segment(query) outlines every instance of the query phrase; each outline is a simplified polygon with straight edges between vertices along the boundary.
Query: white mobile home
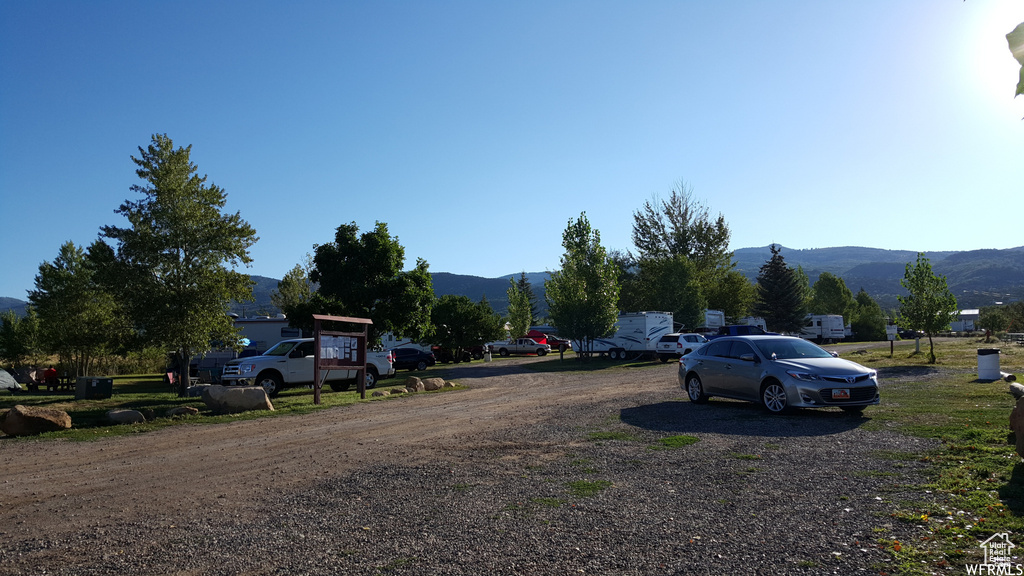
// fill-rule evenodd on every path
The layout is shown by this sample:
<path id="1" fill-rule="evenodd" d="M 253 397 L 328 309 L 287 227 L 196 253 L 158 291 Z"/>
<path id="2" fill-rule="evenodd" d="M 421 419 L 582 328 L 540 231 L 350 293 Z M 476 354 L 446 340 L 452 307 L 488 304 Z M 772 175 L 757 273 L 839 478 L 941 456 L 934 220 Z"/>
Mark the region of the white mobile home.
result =
<path id="1" fill-rule="evenodd" d="M 591 340 L 590 351 L 600 355 L 606 354 L 613 359 L 624 359 L 637 355 L 652 355 L 656 353 L 656 346 L 662 335 L 673 333 L 673 315 L 669 312 L 646 311 L 642 312 L 620 314 L 615 325 L 615 332 L 610 336 Z M 578 352 L 585 352 L 582 342 L 572 341 L 572 348 Z"/>

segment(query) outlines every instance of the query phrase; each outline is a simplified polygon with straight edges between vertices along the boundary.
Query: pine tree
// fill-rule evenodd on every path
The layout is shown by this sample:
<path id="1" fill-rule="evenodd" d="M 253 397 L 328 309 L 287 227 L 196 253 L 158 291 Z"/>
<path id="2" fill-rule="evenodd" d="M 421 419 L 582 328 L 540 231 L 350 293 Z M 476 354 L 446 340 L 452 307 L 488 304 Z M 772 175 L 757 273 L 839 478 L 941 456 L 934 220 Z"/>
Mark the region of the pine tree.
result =
<path id="1" fill-rule="evenodd" d="M 795 270 L 786 264 L 778 246 L 774 244 L 770 248 L 772 256 L 760 269 L 757 282 L 757 297 L 754 307 L 754 315 L 764 318 L 769 329 L 781 332 L 799 332 L 805 322 L 805 300 L 806 286 Z"/>

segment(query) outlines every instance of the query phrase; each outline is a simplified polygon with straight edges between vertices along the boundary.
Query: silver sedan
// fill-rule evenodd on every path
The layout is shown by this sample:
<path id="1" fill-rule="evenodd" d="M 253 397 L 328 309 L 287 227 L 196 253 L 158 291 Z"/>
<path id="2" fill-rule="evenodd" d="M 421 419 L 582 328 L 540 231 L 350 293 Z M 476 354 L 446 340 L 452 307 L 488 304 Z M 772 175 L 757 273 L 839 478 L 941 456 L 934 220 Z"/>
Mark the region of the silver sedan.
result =
<path id="1" fill-rule="evenodd" d="M 837 406 L 847 411 L 860 412 L 867 406 L 879 404 L 877 371 L 844 359 L 800 338 L 785 336 L 736 336 L 717 338 L 681 358 L 678 371 L 678 382 L 693 403 L 703 403 L 714 396 L 759 402 L 771 413 L 781 413 L 792 407 L 820 407 Z"/>

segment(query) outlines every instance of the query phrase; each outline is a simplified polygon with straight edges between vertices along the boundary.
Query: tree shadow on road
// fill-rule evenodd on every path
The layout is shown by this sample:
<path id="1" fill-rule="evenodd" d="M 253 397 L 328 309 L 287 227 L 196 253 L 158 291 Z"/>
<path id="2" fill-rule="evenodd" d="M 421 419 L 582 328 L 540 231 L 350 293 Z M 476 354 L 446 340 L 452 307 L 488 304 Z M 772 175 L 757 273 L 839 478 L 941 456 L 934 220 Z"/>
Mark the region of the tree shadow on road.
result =
<path id="1" fill-rule="evenodd" d="M 870 420 L 870 406 L 867 415 L 851 414 L 832 408 L 820 410 L 798 409 L 784 415 L 772 415 L 756 404 L 734 401 L 712 399 L 708 404 L 701 405 L 683 401 L 668 401 L 622 409 L 619 418 L 625 424 L 652 431 L 679 434 L 711 433 L 729 435 L 753 435 L 773 437 L 794 437 L 823 436 L 841 433 L 857 428 Z"/>

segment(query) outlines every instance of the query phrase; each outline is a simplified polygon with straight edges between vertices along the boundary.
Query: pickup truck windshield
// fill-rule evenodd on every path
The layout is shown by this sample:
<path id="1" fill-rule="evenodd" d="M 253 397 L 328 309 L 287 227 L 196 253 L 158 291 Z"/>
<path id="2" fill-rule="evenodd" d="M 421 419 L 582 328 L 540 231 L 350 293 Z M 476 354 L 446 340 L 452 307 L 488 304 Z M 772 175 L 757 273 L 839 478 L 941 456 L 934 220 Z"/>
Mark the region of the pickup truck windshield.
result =
<path id="1" fill-rule="evenodd" d="M 296 343 L 285 341 L 277 344 L 273 347 L 266 351 L 263 355 L 270 356 L 285 356 L 295 347 Z"/>

